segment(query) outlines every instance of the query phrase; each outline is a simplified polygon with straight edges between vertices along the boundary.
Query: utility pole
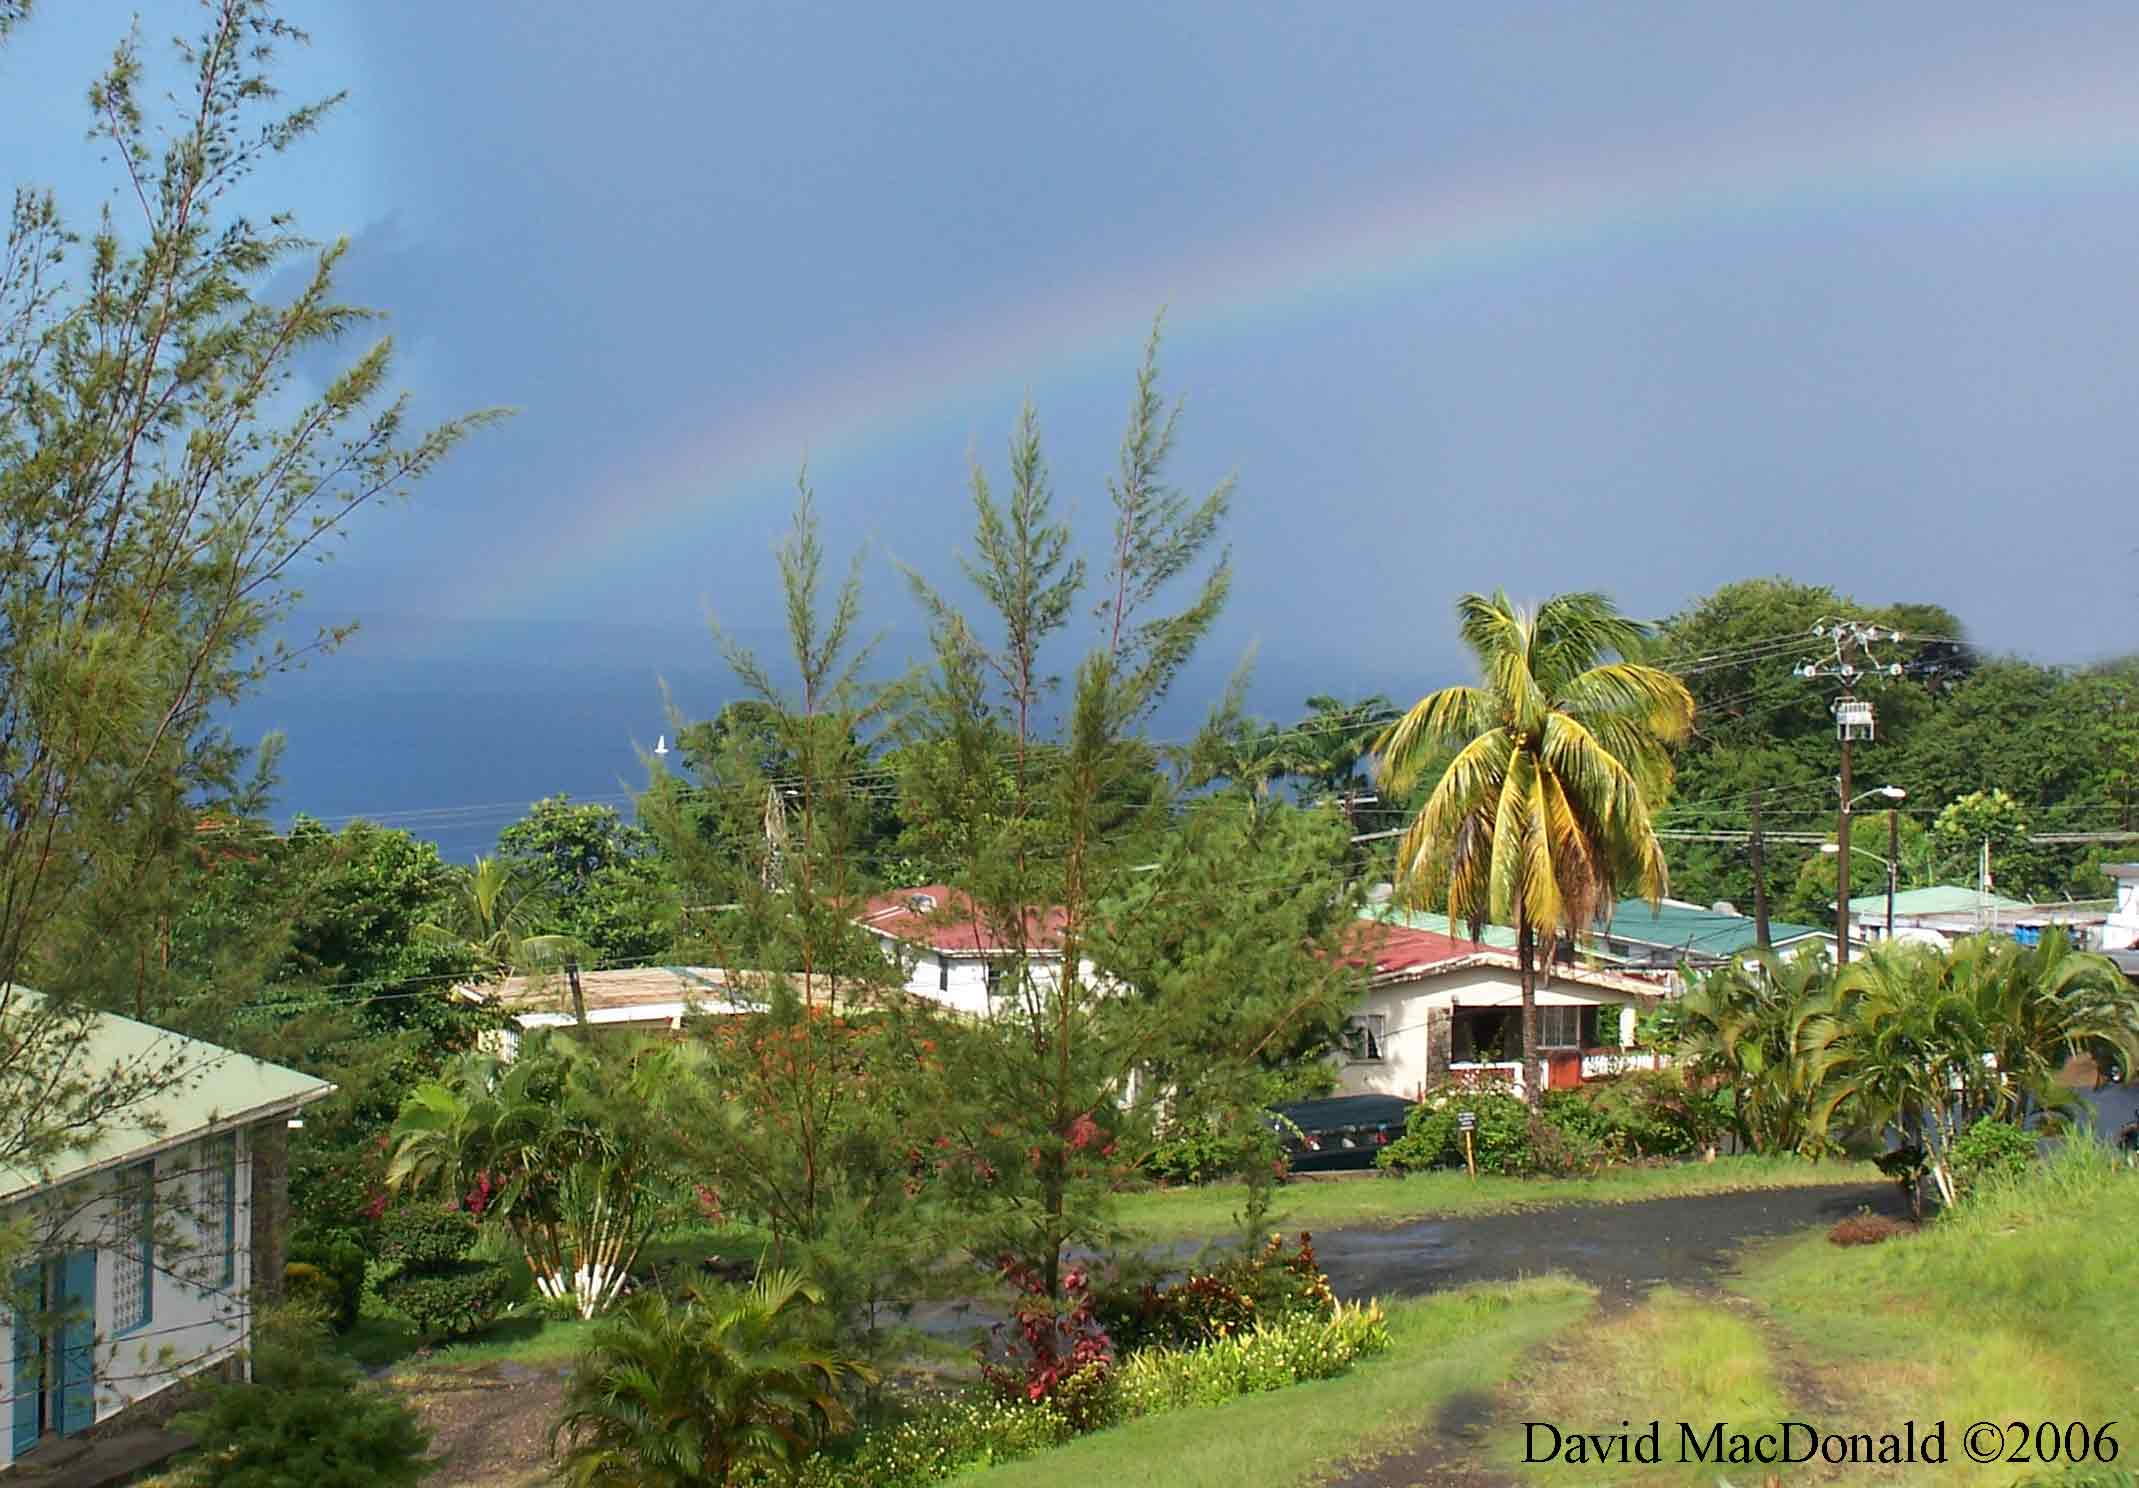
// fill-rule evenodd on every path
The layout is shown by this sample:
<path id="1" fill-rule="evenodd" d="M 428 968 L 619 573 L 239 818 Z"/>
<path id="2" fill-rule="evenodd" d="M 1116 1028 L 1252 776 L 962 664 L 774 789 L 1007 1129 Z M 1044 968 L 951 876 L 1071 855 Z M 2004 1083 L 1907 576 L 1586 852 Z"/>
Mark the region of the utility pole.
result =
<path id="1" fill-rule="evenodd" d="M 1894 935 L 1895 902 L 1898 877 L 1898 809 L 1890 805 L 1888 809 L 1889 826 L 1888 880 L 1886 924 L 1886 941 L 1891 947 Z"/>
<path id="2" fill-rule="evenodd" d="M 1839 792 L 1841 801 L 1837 826 L 1837 854 L 1838 876 L 1837 899 L 1837 965 L 1847 965 L 1850 953 L 1850 901 L 1853 884 L 1851 865 L 1852 734 L 1849 725 L 1841 721 L 1843 704 L 1850 701 L 1846 696 L 1836 704 L 1840 748 Z"/>
<path id="3" fill-rule="evenodd" d="M 1831 658 L 1804 664 L 1794 669 L 1795 675 L 1809 679 L 1833 676 L 1841 682 L 1841 693 L 1832 706 L 1840 746 L 1839 805 L 1836 834 L 1836 852 L 1838 875 L 1836 910 L 1838 966 L 1847 964 L 1850 951 L 1850 830 L 1852 810 L 1852 744 L 1858 739 L 1874 738 L 1873 704 L 1854 695 L 1855 682 L 1867 675 L 1901 675 L 1899 662 L 1880 664 L 1870 655 L 1872 644 L 1883 640 L 1900 641 L 1902 632 L 1851 620 L 1824 620 L 1813 627 L 1812 636 L 1831 644 Z"/>
<path id="4" fill-rule="evenodd" d="M 1764 950 L 1772 948 L 1769 919 L 1762 818 L 1762 793 L 1757 787 L 1751 795 L 1749 852 L 1753 877 L 1754 913 L 1757 945 Z"/>

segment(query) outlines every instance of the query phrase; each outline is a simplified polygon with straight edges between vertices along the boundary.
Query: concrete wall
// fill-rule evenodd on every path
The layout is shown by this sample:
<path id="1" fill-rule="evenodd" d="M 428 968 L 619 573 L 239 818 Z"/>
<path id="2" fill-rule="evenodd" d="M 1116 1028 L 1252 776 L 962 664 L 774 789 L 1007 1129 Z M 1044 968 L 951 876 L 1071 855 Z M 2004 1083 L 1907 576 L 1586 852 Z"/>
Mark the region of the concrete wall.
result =
<path id="1" fill-rule="evenodd" d="M 132 1166 L 96 1173 L 5 1212 L 6 1219 L 30 1216 L 39 1252 L 96 1249 L 94 1372 L 95 1418 L 99 1423 L 193 1374 L 218 1365 L 239 1351 L 249 1339 L 250 1301 L 254 1273 L 253 1132 L 239 1130 L 237 1136 L 235 1212 L 231 1223 L 231 1282 L 223 1284 L 223 1227 L 214 1207 L 220 1189 L 221 1163 L 207 1143 L 187 1141 L 155 1156 L 154 1236 L 149 1318 L 127 1334 L 115 1332 L 127 1224 L 114 1196 L 119 1176 L 136 1171 Z M 12 1461 L 12 1416 L 15 1394 L 13 1317 L 0 1307 L 0 1469 Z"/>

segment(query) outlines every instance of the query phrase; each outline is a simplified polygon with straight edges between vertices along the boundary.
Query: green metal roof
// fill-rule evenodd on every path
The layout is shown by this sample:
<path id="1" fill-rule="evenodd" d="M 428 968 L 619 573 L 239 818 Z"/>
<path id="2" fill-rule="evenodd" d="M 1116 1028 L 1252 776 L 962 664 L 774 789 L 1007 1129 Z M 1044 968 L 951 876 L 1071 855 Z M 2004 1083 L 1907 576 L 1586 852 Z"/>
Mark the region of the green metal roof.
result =
<path id="1" fill-rule="evenodd" d="M 1753 917 L 1666 903 L 1654 910 L 1644 899 L 1628 898 L 1615 905 L 1609 927 L 1601 933 L 1615 939 L 1668 947 L 1699 954 L 1726 957 L 1758 945 L 1756 925 Z M 1770 944 L 1779 945 L 1794 940 L 1831 933 L 1824 928 L 1770 919 Z"/>
<path id="2" fill-rule="evenodd" d="M 1405 928 L 1428 931 L 1466 942 L 1472 941 L 1469 924 L 1454 926 L 1446 914 L 1428 911 L 1382 907 L 1363 913 L 1361 918 L 1375 920 Z M 1498 950 L 1514 951 L 1517 947 L 1515 931 L 1510 927 L 1488 924 L 1476 943 Z"/>
<path id="3" fill-rule="evenodd" d="M 79 1077 L 110 1070 L 134 1078 L 153 1077 L 154 1092 L 109 1120 L 91 1144 L 61 1154 L 44 1167 L 31 1169 L 0 1163 L 0 1202 L 186 1140 L 195 1134 L 280 1111 L 292 1110 L 334 1090 L 328 1081 L 114 1014 L 98 1014 L 89 1021 L 87 1037 L 71 1052 L 72 1074 Z M 19 986 L 12 991 L 11 1019 L 35 1013 L 44 999 Z"/>
<path id="4" fill-rule="evenodd" d="M 1896 892 L 1893 909 L 1897 915 L 1966 914 L 1985 906 L 2002 910 L 2031 908 L 2029 903 L 1994 894 L 1980 896 L 1975 888 L 1944 884 Z M 1883 915 L 1888 903 L 1883 892 L 1853 897 L 1850 902 L 1851 913 L 1861 915 Z"/>

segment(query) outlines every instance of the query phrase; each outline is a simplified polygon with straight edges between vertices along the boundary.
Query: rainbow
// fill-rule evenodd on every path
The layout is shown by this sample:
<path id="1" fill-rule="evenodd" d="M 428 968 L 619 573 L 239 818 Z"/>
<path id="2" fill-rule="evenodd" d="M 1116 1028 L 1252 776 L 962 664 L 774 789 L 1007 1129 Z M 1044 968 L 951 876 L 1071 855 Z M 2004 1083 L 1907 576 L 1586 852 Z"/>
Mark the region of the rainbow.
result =
<path id="1" fill-rule="evenodd" d="M 1965 103 L 1888 109 L 1874 117 L 1818 119 L 1812 132 L 1689 141 L 1684 148 L 1639 159 L 1587 159 L 1417 186 L 1343 217 L 1257 229 L 1197 258 L 1088 282 L 1034 301 L 987 308 L 918 344 L 903 344 L 716 416 L 684 440 L 618 468 L 599 485 L 535 519 L 460 596 L 463 613 L 478 614 L 540 592 L 564 575 L 633 557 L 653 533 L 669 544 L 705 533 L 735 499 L 789 484 L 805 457 L 838 459 L 922 430 L 987 396 L 1112 362 L 1127 372 L 1156 309 L 1165 304 L 1170 337 L 1276 321 L 1452 275 L 1580 251 L 1611 239 L 1798 212 L 1824 212 L 1946 192 L 1991 193 L 2121 177 L 2139 170 L 2139 90 L 2106 71 L 1968 88 Z"/>

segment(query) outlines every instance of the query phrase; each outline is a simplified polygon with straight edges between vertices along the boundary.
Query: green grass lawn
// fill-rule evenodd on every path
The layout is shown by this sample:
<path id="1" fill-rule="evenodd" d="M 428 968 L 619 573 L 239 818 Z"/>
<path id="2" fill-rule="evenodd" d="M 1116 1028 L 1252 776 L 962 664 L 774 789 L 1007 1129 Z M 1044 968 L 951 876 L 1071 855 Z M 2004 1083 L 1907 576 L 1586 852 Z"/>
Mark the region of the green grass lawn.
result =
<path id="1" fill-rule="evenodd" d="M 426 1352 L 423 1339 L 410 1324 L 394 1315 L 366 1314 L 341 1340 L 341 1348 L 366 1369 L 420 1367 L 457 1367 L 509 1361 L 532 1364 L 568 1362 L 577 1352 L 588 1323 L 531 1313 L 498 1321 L 467 1339 L 433 1345 Z"/>
<path id="2" fill-rule="evenodd" d="M 1396 1445 L 1430 1423 L 1439 1405 L 1460 1391 L 1492 1389 L 1524 1351 L 1571 1323 L 1590 1307 L 1590 1292 L 1568 1280 L 1547 1278 L 1467 1289 L 1391 1306 L 1392 1349 L 1339 1378 L 1240 1399 L 1218 1407 L 1171 1412 L 1092 1435 L 1037 1457 L 959 1477 L 960 1488 L 1204 1488 L 1249 1488 L 1305 1482 L 1338 1463 Z"/>
<path id="3" fill-rule="evenodd" d="M 2139 1459 L 2139 1269 L 2139 1173 L 2112 1167 L 2101 1150 L 2074 1146 L 2023 1183 L 1982 1198 L 1918 1236 L 1844 1251 L 1815 1236 L 1777 1244 L 1755 1257 L 1738 1289 L 1767 1312 L 1861 1421 L 1876 1423 L 1945 1419 L 1951 1436 L 1977 1420 L 2123 1422 L 2123 1469 Z M 1917 1468 L 1907 1482 L 2007 1484 L 2027 1475 L 2027 1467 L 1974 1468 L 1962 1460 L 1943 1469 Z"/>
<path id="4" fill-rule="evenodd" d="M 1289 1183 L 1278 1191 L 1267 1229 L 1316 1231 L 1362 1225 L 1387 1225 L 1420 1218 L 1492 1213 L 1579 1203 L 1620 1202 L 1741 1190 L 1882 1181 L 1871 1163 L 1812 1163 L 1793 1157 L 1738 1156 L 1707 1162 L 1609 1169 L 1593 1177 L 1566 1179 L 1480 1177 L 1474 1181 L 1461 1171 L 1438 1171 L 1401 1178 L 1378 1176 Z M 1244 1184 L 1218 1184 L 1197 1187 L 1137 1192 L 1122 1197 L 1117 1216 L 1137 1238 L 1163 1243 L 1237 1236 L 1247 1194 Z"/>
<path id="5" fill-rule="evenodd" d="M 1676 1424 L 1726 1422 L 1732 1431 L 1773 1432 L 1791 1413 L 1789 1398 L 1756 1322 L 1729 1307 L 1661 1287 L 1638 1308 L 1592 1320 L 1589 1326 L 1563 1337 L 1550 1355 L 1527 1360 L 1516 1370 L 1516 1410 L 1506 1411 L 1490 1437 L 1495 1463 L 1527 1483 L 1576 1486 L 1621 1480 L 1711 1488 L 1718 1476 L 1716 1468 L 1681 1462 Z M 1666 1423 L 1658 1433 L 1660 1464 L 1634 1471 L 1584 1460 L 1525 1465 L 1526 1421 L 1554 1423 L 1570 1431 L 1612 1433 L 1643 1426 L 1652 1419 Z M 1550 1435 L 1539 1432 L 1540 1451 L 1552 1451 Z"/>

